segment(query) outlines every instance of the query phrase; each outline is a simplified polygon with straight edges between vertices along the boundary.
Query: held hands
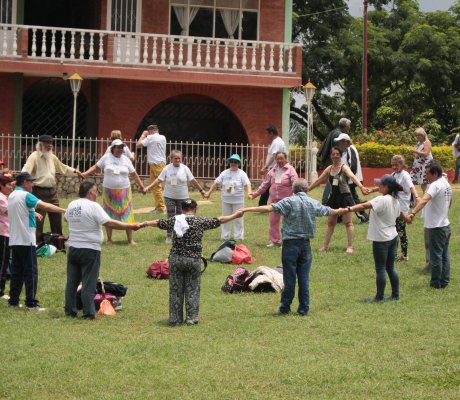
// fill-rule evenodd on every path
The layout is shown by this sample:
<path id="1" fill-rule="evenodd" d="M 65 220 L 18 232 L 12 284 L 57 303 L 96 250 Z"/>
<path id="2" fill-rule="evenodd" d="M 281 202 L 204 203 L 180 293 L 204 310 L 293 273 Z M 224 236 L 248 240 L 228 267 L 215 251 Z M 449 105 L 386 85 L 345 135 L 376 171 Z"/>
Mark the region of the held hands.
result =
<path id="1" fill-rule="evenodd" d="M 369 189 L 363 186 L 361 188 L 361 193 L 362 191 L 363 195 L 367 195 L 373 192 L 372 191 L 372 190 Z"/>
<path id="2" fill-rule="evenodd" d="M 248 195 L 247 195 L 249 200 L 252 200 L 253 199 L 252 194 L 253 193 L 248 193 Z"/>
<path id="3" fill-rule="evenodd" d="M 87 178 L 86 177 L 85 174 L 77 170 L 75 172 L 79 178 L 83 180 Z"/>

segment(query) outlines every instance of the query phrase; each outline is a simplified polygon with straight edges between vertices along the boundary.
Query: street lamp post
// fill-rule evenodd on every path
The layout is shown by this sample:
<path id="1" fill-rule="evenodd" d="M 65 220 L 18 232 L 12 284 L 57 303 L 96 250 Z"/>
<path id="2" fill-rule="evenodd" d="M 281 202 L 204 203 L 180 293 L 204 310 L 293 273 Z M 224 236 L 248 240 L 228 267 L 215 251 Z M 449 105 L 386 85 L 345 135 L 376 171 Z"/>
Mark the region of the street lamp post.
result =
<path id="1" fill-rule="evenodd" d="M 313 144 L 313 123 L 312 102 L 316 89 L 316 87 L 309 81 L 304 87 L 304 91 L 307 105 L 307 139 L 306 164 L 307 180 L 309 184 L 314 180 L 312 179 L 313 175 L 316 171 L 312 171 L 313 163 L 312 157 L 313 158 L 312 150 Z"/>
<path id="2" fill-rule="evenodd" d="M 72 156 L 71 165 L 73 169 L 75 166 L 75 152 L 76 130 L 76 123 L 77 103 L 77 99 L 79 91 L 80 91 L 83 79 L 79 74 L 75 73 L 68 78 L 74 98 L 73 117 L 72 143 Z"/>

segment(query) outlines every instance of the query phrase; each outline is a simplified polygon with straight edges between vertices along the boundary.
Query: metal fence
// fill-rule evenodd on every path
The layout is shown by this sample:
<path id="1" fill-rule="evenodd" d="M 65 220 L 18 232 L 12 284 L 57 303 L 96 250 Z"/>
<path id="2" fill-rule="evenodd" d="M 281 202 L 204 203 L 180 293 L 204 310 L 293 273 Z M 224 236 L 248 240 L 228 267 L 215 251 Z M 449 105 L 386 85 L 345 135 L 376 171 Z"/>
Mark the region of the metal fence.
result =
<path id="1" fill-rule="evenodd" d="M 246 172 L 251 180 L 262 180 L 264 175 L 261 171 L 264 164 L 269 145 L 229 144 L 202 142 L 193 142 L 171 141 L 167 143 L 167 155 L 173 150 L 180 150 L 183 154 L 183 163 L 189 167 L 196 178 L 203 179 L 215 179 L 226 167 L 228 158 L 233 154 L 239 154 L 242 160 L 241 168 Z M 0 157 L 11 170 L 20 171 L 27 158 L 36 148 L 37 136 L 0 134 Z M 110 138 L 94 139 L 83 139 L 77 138 L 75 145 L 75 165 L 79 170 L 84 171 L 93 166 L 104 153 L 111 143 Z M 139 176 L 149 176 L 146 148 L 136 149 L 136 140 L 124 140 L 124 142 L 132 152 L 135 157 L 134 163 Z M 72 139 L 65 137 L 56 137 L 54 143 L 54 153 L 65 165 L 72 165 Z M 305 177 L 305 156 L 306 148 L 290 148 L 290 163 L 294 166 L 301 177 Z"/>

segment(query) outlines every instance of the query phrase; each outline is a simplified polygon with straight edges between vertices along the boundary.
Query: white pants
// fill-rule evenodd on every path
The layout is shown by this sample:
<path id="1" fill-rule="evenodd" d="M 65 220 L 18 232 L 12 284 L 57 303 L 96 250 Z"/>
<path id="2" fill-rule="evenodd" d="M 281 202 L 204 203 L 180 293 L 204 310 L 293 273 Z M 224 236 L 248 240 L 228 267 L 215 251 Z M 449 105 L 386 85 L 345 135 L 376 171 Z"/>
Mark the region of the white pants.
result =
<path id="1" fill-rule="evenodd" d="M 231 229 L 233 224 L 234 238 L 236 240 L 244 240 L 244 224 L 243 217 L 241 217 L 229 222 L 225 223 L 221 225 L 221 240 L 229 240 L 231 237 Z M 238 210 L 244 207 L 244 202 L 233 204 L 222 202 L 222 215 L 226 216 L 232 214 Z"/>

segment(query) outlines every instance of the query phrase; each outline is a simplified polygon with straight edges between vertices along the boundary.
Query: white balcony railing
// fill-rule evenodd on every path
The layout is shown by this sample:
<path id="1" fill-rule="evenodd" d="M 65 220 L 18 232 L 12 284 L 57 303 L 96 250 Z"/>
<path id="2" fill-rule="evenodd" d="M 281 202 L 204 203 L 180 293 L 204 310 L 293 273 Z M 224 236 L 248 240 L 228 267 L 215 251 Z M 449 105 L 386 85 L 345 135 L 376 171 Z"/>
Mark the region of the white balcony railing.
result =
<path id="1" fill-rule="evenodd" d="M 181 68 L 206 70 L 241 71 L 282 74 L 296 74 L 296 53 L 301 50 L 301 45 L 290 43 L 239 40 L 152 34 L 118 32 L 94 30 L 2 24 L 0 28 L 1 57 L 24 57 L 32 59 L 78 61 L 93 63 L 126 64 L 148 67 Z M 22 48 L 23 43 L 27 43 L 27 49 Z"/>

